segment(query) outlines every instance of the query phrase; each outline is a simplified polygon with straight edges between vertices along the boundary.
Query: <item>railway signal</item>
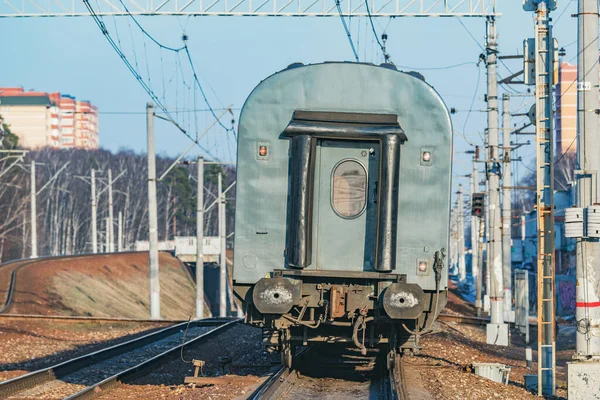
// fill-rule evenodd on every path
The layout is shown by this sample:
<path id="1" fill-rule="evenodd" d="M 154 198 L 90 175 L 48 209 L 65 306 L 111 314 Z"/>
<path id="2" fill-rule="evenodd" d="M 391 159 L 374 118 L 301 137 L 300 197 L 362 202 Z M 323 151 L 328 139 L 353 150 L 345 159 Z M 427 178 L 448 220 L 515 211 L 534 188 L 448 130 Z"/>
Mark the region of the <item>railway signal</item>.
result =
<path id="1" fill-rule="evenodd" d="M 474 216 L 481 218 L 483 216 L 484 210 L 485 194 L 483 193 L 473 193 L 472 198 L 472 210 L 471 215 Z"/>

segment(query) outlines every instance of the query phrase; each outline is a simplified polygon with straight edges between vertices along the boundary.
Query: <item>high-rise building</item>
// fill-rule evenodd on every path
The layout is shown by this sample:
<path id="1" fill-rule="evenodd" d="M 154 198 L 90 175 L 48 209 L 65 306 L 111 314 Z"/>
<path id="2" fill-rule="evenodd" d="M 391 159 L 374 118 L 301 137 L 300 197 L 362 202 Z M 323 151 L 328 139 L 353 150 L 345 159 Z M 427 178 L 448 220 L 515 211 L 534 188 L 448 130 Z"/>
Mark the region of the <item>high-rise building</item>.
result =
<path id="1" fill-rule="evenodd" d="M 30 91 L 25 91 L 21 88 L 0 88 L 0 116 L 10 127 L 11 132 L 19 136 L 19 146 L 26 148 L 39 148 L 43 147 L 97 149 L 99 146 L 98 109 L 88 101 L 77 101 L 73 96 L 57 93 L 50 93 Z"/>
<path id="2" fill-rule="evenodd" d="M 559 66 L 559 78 L 555 88 L 555 111 L 556 145 L 555 154 L 557 158 L 566 153 L 570 153 L 575 154 L 577 150 L 577 143 L 576 139 L 577 131 L 577 93 L 578 89 L 577 84 L 577 66 L 566 62 L 561 62 Z"/>

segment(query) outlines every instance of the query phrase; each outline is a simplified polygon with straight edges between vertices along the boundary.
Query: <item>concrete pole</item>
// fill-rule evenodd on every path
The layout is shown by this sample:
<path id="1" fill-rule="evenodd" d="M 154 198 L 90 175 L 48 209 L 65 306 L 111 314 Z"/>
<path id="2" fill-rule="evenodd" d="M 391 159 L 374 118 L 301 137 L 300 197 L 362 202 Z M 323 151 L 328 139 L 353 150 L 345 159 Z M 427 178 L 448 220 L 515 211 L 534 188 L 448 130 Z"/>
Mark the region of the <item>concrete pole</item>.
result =
<path id="1" fill-rule="evenodd" d="M 203 196 L 204 188 L 203 182 L 204 180 L 204 160 L 202 156 L 199 156 L 197 162 L 197 205 L 196 216 L 197 222 L 196 226 L 197 234 L 196 263 L 196 319 L 200 319 L 204 318 L 204 265 L 203 248 L 204 202 Z"/>
<path id="2" fill-rule="evenodd" d="M 511 199 L 511 170 L 510 125 L 510 94 L 504 92 L 503 97 L 503 159 L 502 216 L 502 252 L 503 272 L 504 294 L 504 316 L 507 321 L 514 322 L 514 314 L 512 311 L 512 261 L 511 257 L 512 241 L 511 234 L 512 222 Z"/>
<path id="3" fill-rule="evenodd" d="M 457 219 L 458 241 L 458 262 L 459 278 L 459 282 L 465 282 L 466 278 L 465 249 L 465 241 L 464 234 L 465 230 L 464 223 L 464 210 L 463 197 L 462 184 L 459 184 L 458 195 L 458 208 Z"/>
<path id="4" fill-rule="evenodd" d="M 110 219 L 111 218 L 107 217 L 105 219 L 105 253 L 109 253 L 110 251 Z"/>
<path id="5" fill-rule="evenodd" d="M 453 275 L 456 271 L 458 266 L 458 247 L 457 238 L 458 234 L 457 230 L 456 217 L 457 212 L 456 205 L 454 205 L 451 211 L 450 222 L 450 229 L 451 233 L 450 244 L 450 260 L 451 272 Z"/>
<path id="6" fill-rule="evenodd" d="M 220 300 L 219 304 L 220 306 L 220 316 L 225 317 L 227 313 L 226 295 L 227 291 L 227 273 L 226 250 L 226 227 L 225 204 L 225 196 L 222 190 L 222 174 L 218 173 L 218 194 L 219 198 L 218 213 L 219 224 L 220 246 L 220 282 L 219 286 Z"/>
<path id="7" fill-rule="evenodd" d="M 479 259 L 479 224 L 478 217 L 471 215 L 471 250 L 472 254 L 471 261 L 473 282 L 476 287 L 476 308 L 481 310 L 481 286 L 480 282 Z M 473 170 L 470 176 L 470 187 L 471 199 L 473 198 L 473 194 L 478 192 L 478 180 L 477 161 L 474 157 L 473 162 Z"/>
<path id="8" fill-rule="evenodd" d="M 599 37 L 598 20 L 599 7 L 597 0 L 578 0 L 578 58 L 577 62 L 578 74 L 578 110 L 577 155 L 580 171 L 576 171 L 577 199 L 577 207 L 586 208 L 600 202 L 600 189 L 598 185 L 598 175 L 600 171 L 600 158 L 597 151 L 600 146 L 599 116 L 596 112 L 600 107 L 599 95 L 598 56 L 598 41 Z M 576 319 L 578 327 L 576 335 L 576 352 L 574 356 L 577 362 L 568 363 L 568 399 L 582 400 L 600 392 L 600 383 L 598 379 L 587 379 L 600 373 L 600 297 L 599 288 L 600 278 L 600 243 L 596 239 L 583 238 L 577 239 L 576 262 Z"/>
<path id="9" fill-rule="evenodd" d="M 599 116 L 595 111 L 600 109 L 598 69 L 598 40 L 599 36 L 598 23 L 598 2 L 594 0 L 579 0 L 578 13 L 578 58 L 577 62 L 578 74 L 577 80 L 581 86 L 578 92 L 578 133 L 577 154 L 580 171 L 576 171 L 576 177 L 578 190 L 577 207 L 585 208 L 600 202 L 600 189 L 598 185 L 598 175 L 600 171 L 600 157 L 598 153 L 600 146 Z M 577 254 L 576 275 L 578 284 L 576 290 L 576 319 L 583 328 L 577 330 L 576 341 L 576 359 L 600 359 L 600 293 L 598 289 L 600 282 L 600 243 L 595 239 L 577 239 Z"/>
<path id="10" fill-rule="evenodd" d="M 483 265 L 483 257 L 484 243 L 485 227 L 483 222 L 481 218 L 473 217 L 478 219 L 479 233 L 478 256 L 479 265 Z M 482 295 L 483 275 L 480 269 L 480 272 L 477 278 L 476 289 L 476 308 L 477 316 L 480 317 L 482 309 Z"/>
<path id="11" fill-rule="evenodd" d="M 118 252 L 122 252 L 123 250 L 123 215 L 121 211 L 119 211 L 118 216 L 118 225 L 117 248 Z"/>
<path id="12" fill-rule="evenodd" d="M 38 258 L 37 239 L 37 214 L 36 199 L 37 195 L 36 182 L 36 163 L 32 159 L 30 172 L 31 172 L 30 182 L 31 190 L 31 253 L 31 258 Z"/>
<path id="13" fill-rule="evenodd" d="M 154 140 L 154 111 L 153 102 L 147 103 L 147 140 L 148 174 L 149 236 L 149 253 L 150 275 L 150 319 L 160 319 L 160 295 L 159 272 L 157 218 L 156 170 Z"/>
<path id="14" fill-rule="evenodd" d="M 487 178 L 487 173 L 486 171 L 484 205 L 484 216 L 482 222 L 484 222 L 485 251 L 486 255 L 485 260 L 485 274 L 484 276 L 485 280 L 484 291 L 485 293 L 484 298 L 485 298 L 483 306 L 485 312 L 490 313 L 490 308 L 489 294 L 491 285 L 490 282 L 490 256 L 491 252 L 490 247 L 490 234 L 489 230 L 490 226 L 489 217 L 490 219 L 489 206 L 489 181 Z M 488 131 L 487 127 L 485 130 L 485 144 L 484 142 L 485 153 L 484 160 L 488 155 L 487 150 L 489 146 L 489 138 Z M 487 161 L 484 165 L 487 172 L 488 166 Z M 484 264 L 482 259 L 481 265 L 483 269 Z"/>
<path id="15" fill-rule="evenodd" d="M 108 171 L 108 190 L 109 222 L 109 252 L 114 252 L 115 250 L 114 241 L 115 243 L 114 232 L 114 218 L 113 205 L 112 172 L 110 168 Z"/>
<path id="16" fill-rule="evenodd" d="M 91 171 L 91 209 L 92 219 L 91 223 L 92 227 L 92 253 L 95 254 L 98 252 L 98 246 L 97 237 L 98 239 L 97 230 L 97 209 L 96 188 L 95 171 L 93 168 Z"/>
<path id="17" fill-rule="evenodd" d="M 498 105 L 497 58 L 498 47 L 497 41 L 495 17 L 487 17 L 486 36 L 487 91 L 488 147 L 487 168 L 488 172 L 489 204 L 488 212 L 489 216 L 489 266 L 490 284 L 489 291 L 491 322 L 487 327 L 487 339 L 488 344 L 508 345 L 508 326 L 504 324 L 503 311 L 503 304 L 504 292 L 502 271 L 501 222 L 499 168 L 500 157 L 499 150 Z"/>

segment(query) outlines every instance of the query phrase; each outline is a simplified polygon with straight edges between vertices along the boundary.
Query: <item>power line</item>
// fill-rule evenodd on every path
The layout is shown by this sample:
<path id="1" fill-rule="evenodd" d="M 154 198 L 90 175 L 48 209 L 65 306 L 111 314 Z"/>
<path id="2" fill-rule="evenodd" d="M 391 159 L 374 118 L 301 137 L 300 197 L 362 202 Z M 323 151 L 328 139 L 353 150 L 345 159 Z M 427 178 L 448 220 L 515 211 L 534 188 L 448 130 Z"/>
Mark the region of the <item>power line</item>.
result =
<path id="1" fill-rule="evenodd" d="M 212 115 L 217 121 L 220 126 L 227 131 L 233 130 L 231 128 L 227 128 L 220 120 L 216 115 L 210 104 L 202 87 L 199 81 L 194 64 L 191 57 L 186 41 L 188 36 L 184 35 L 183 37 L 184 41 L 184 49 L 191 67 L 194 79 L 201 93 L 204 100 Z"/>
<path id="2" fill-rule="evenodd" d="M 197 76 L 196 70 L 187 45 L 188 36 L 184 33 L 182 37 L 184 44 L 182 47 L 176 48 L 164 45 L 154 38 L 151 34 L 146 31 L 143 27 L 131 13 L 122 0 L 119 0 L 128 16 L 132 19 L 144 35 L 161 48 L 177 53 L 183 50 L 186 54 L 196 83 L 202 95 L 207 106 L 210 110 L 212 115 L 217 121 L 220 126 L 227 131 L 231 130 L 226 127 L 217 117 L 209 102 Z M 183 72 L 181 71 L 183 80 Z M 184 80 L 183 84 L 186 85 Z"/>
<path id="3" fill-rule="evenodd" d="M 89 0 L 83 0 L 84 3 L 90 14 L 111 46 L 117 53 L 123 62 L 153 101 L 155 102 L 158 107 L 167 117 L 160 117 L 160 118 L 170 122 L 176 127 L 188 138 L 209 155 L 215 159 L 218 160 L 212 153 L 199 144 L 197 140 L 190 136 L 188 132 L 174 119 L 172 115 L 149 85 L 143 79 L 136 69 L 132 65 L 118 45 L 115 42 L 108 31 L 102 17 L 97 14 L 89 2 Z"/>
<path id="4" fill-rule="evenodd" d="M 486 48 L 478 41 L 468 28 L 462 21 L 461 18 L 457 18 L 458 21 L 467 33 L 478 46 L 484 53 L 486 52 Z M 513 93 L 522 93 L 520 92 L 515 90 L 506 85 L 502 84 L 500 84 L 500 86 Z M 512 70 L 511 70 L 501 58 L 498 58 L 498 61 L 508 70 L 510 74 L 513 74 Z"/>
<path id="5" fill-rule="evenodd" d="M 477 78 L 477 80 L 475 88 L 470 105 L 467 116 L 463 125 L 463 133 L 466 129 L 466 127 L 470 117 L 479 87 L 481 74 L 481 71 L 479 67 L 479 64 L 476 64 L 478 73 Z M 479 133 L 479 134 L 483 144 L 485 141 L 481 135 L 481 133 Z"/>
<path id="6" fill-rule="evenodd" d="M 445 70 L 459 67 L 472 64 L 477 65 L 476 63 L 471 61 L 472 62 L 465 62 L 446 66 L 438 67 L 416 67 L 397 65 L 398 68 L 400 68 L 412 70 Z"/>
<path id="7" fill-rule="evenodd" d="M 119 0 L 120 4 L 124 7 L 124 9 L 128 15 L 134 22 L 142 32 L 148 38 L 162 49 L 163 49 L 171 51 L 176 52 L 182 51 L 185 47 L 175 48 L 167 46 L 166 46 L 157 41 L 154 37 L 145 30 L 137 20 L 131 13 L 125 4 L 122 0 Z"/>
<path id="8" fill-rule="evenodd" d="M 342 12 L 339 0 L 336 0 L 336 6 L 342 23 L 347 36 L 353 53 L 355 58 L 358 63 L 359 61 L 359 57 L 355 48 L 351 35 L 344 18 Z"/>
<path id="9" fill-rule="evenodd" d="M 368 3 L 368 0 L 365 0 L 365 3 L 369 21 L 375 38 L 383 54 L 385 61 L 390 63 L 393 64 L 390 57 L 381 41 L 380 41 L 375 28 L 370 10 Z"/>

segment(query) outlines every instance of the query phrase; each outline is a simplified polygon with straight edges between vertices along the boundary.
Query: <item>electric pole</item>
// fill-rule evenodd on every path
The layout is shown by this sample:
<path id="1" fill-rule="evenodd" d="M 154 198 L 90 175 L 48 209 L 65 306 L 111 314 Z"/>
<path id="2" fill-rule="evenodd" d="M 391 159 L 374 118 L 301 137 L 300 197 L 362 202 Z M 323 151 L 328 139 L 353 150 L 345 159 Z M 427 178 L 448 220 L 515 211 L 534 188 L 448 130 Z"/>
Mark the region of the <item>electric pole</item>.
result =
<path id="1" fill-rule="evenodd" d="M 472 213 L 471 218 L 471 245 L 472 255 L 471 260 L 473 281 L 476 287 L 476 309 L 481 310 L 481 274 L 479 260 L 479 218 Z M 473 160 L 473 170 L 470 177 L 470 184 L 471 200 L 474 194 L 479 192 L 478 175 L 478 157 L 479 149 L 477 146 Z"/>
<path id="2" fill-rule="evenodd" d="M 508 346 L 508 325 L 504 323 L 503 315 L 504 311 L 503 303 L 504 293 L 502 270 L 502 264 L 500 190 L 499 136 L 498 121 L 498 93 L 497 70 L 497 56 L 498 50 L 495 17 L 487 17 L 486 29 L 487 96 L 488 142 L 486 168 L 488 178 L 489 206 L 488 212 L 489 228 L 488 246 L 490 263 L 488 267 L 490 279 L 490 286 L 488 290 L 490 301 L 491 320 L 486 329 L 487 343 Z"/>
<path id="3" fill-rule="evenodd" d="M 109 253 L 110 251 L 110 219 L 111 218 L 107 217 L 105 219 L 105 253 Z"/>
<path id="4" fill-rule="evenodd" d="M 202 156 L 199 156 L 197 162 L 197 210 L 196 214 L 197 222 L 196 226 L 197 234 L 196 263 L 196 319 L 200 319 L 204 318 L 204 265 L 203 248 L 204 202 L 203 196 L 204 188 L 204 160 Z"/>
<path id="5" fill-rule="evenodd" d="M 30 176 L 31 196 L 31 254 L 31 258 L 38 258 L 37 243 L 37 217 L 36 202 L 37 198 L 36 185 L 36 164 L 33 159 L 31 162 Z"/>
<path id="6" fill-rule="evenodd" d="M 511 119 L 510 110 L 510 93 L 504 93 L 503 96 L 503 160 L 502 215 L 502 250 L 504 295 L 504 319 L 509 322 L 514 322 L 514 314 L 512 311 L 512 262 L 511 257 L 512 241 L 511 234 L 512 222 L 511 199 L 511 164 L 510 123 Z"/>
<path id="7" fill-rule="evenodd" d="M 458 208 L 457 219 L 458 241 L 458 259 L 459 281 L 465 283 L 466 277 L 465 253 L 464 222 L 464 210 L 463 199 L 462 184 L 459 184 L 458 195 Z"/>
<path id="8" fill-rule="evenodd" d="M 149 226 L 149 251 L 150 285 L 150 319 L 160 319 L 160 296 L 159 273 L 157 217 L 156 173 L 154 138 L 154 109 L 152 101 L 147 103 L 147 140 L 148 174 Z"/>
<path id="9" fill-rule="evenodd" d="M 118 225 L 117 244 L 117 248 L 118 252 L 122 252 L 123 250 L 123 215 L 121 211 L 119 211 L 118 216 Z"/>
<path id="10" fill-rule="evenodd" d="M 113 190 L 112 186 L 113 182 L 112 177 L 112 172 L 110 168 L 108 171 L 108 190 L 109 224 L 109 239 L 108 237 L 109 245 L 109 252 L 115 252 L 114 241 L 114 223 L 113 200 Z"/>
<path id="11" fill-rule="evenodd" d="M 227 291 L 227 273 L 226 250 L 226 227 L 225 204 L 226 206 L 225 197 L 222 188 L 222 173 L 218 173 L 218 194 L 219 198 L 218 211 L 219 228 L 220 242 L 220 283 L 219 287 L 220 299 L 220 317 L 225 317 L 227 313 L 226 295 Z"/>
<path id="12" fill-rule="evenodd" d="M 578 0 L 578 58 L 577 62 L 578 106 L 577 158 L 580 170 L 575 171 L 577 190 L 577 207 L 587 211 L 587 235 L 577 238 L 576 287 L 576 317 L 577 325 L 575 362 L 568 363 L 568 398 L 577 400 L 590 398 L 592 394 L 600 393 L 600 380 L 591 377 L 600 375 L 600 299 L 598 288 L 600 277 L 600 243 L 597 238 L 599 222 L 597 205 L 600 201 L 600 189 L 598 185 L 598 175 L 600 171 L 600 158 L 597 151 L 600 147 L 599 116 L 597 112 L 600 108 L 599 94 L 598 57 L 598 41 L 599 37 L 598 20 L 598 0 Z"/>
<path id="13" fill-rule="evenodd" d="M 95 254 L 98 252 L 97 233 L 97 209 L 96 188 L 95 171 L 93 168 L 91 171 L 91 209 L 92 219 L 91 223 L 92 229 L 92 253 Z"/>
<path id="14" fill-rule="evenodd" d="M 537 223 L 538 235 L 537 258 L 538 304 L 538 395 L 547 394 L 555 395 L 555 327 L 554 266 L 555 262 L 554 251 L 554 176 L 553 171 L 554 157 L 552 124 L 553 120 L 552 106 L 553 64 L 552 60 L 554 47 L 551 30 L 549 10 L 546 2 L 537 3 L 535 28 L 536 66 L 536 95 L 537 193 Z M 596 48 L 596 60 L 599 54 Z M 596 67 L 595 74 L 599 74 Z"/>

